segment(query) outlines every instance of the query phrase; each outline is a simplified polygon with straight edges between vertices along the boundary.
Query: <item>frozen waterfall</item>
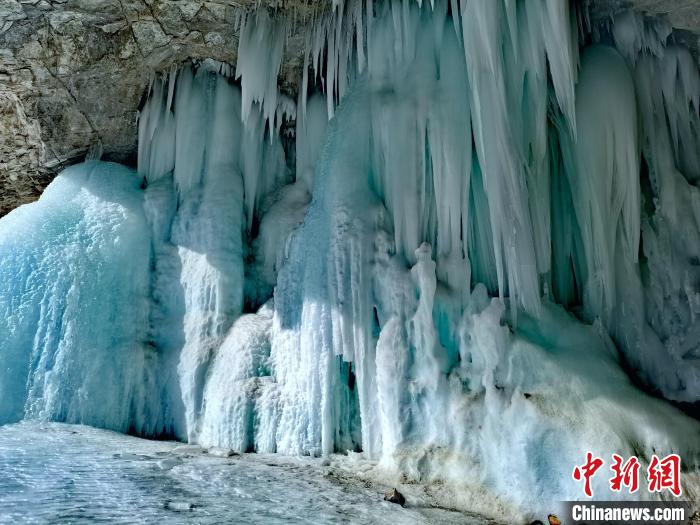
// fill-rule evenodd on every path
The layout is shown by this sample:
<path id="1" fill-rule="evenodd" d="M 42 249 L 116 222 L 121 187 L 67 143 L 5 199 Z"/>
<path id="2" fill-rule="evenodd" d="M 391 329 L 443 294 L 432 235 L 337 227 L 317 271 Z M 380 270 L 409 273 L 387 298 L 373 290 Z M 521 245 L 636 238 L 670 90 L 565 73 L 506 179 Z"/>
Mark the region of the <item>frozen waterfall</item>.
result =
<path id="1" fill-rule="evenodd" d="M 263 11 L 242 14 L 238 68 L 206 61 L 155 77 L 139 117 L 138 170 L 91 161 L 62 172 L 37 203 L 20 207 L 0 222 L 0 423 L 29 419 L 64 421 L 247 451 L 308 455 L 361 452 L 381 475 L 452 487 L 457 503 L 499 516 L 543 510 L 550 501 L 577 499 L 581 490 L 570 474 L 582 451 L 648 458 L 655 453 L 680 453 L 688 471 L 686 491 L 700 490 L 700 424 L 670 403 L 700 404 L 700 77 L 688 50 L 668 44 L 663 24 L 629 13 L 615 19 L 608 33 L 576 33 L 580 15 L 560 0 L 388 2 L 343 1 L 317 20 L 306 39 L 302 85 L 297 103 L 278 90 L 277 83 L 287 24 Z M 619 498 L 601 477 L 594 488 L 603 500 Z"/>

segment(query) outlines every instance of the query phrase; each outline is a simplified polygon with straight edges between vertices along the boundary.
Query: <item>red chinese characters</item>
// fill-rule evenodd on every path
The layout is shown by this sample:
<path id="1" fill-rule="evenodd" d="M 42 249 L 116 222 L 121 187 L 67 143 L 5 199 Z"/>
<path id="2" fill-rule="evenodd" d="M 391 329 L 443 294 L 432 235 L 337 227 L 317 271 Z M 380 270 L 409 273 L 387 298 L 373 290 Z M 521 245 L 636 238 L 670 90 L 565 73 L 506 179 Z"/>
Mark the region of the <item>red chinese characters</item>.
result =
<path id="1" fill-rule="evenodd" d="M 623 464 L 623 458 L 616 454 L 612 454 L 613 464 L 611 467 L 614 475 L 610 480 L 610 487 L 613 492 L 620 492 L 623 485 L 627 487 L 630 493 L 636 493 L 639 487 L 639 473 L 640 465 L 637 457 L 631 457 L 628 461 Z"/>
<path id="2" fill-rule="evenodd" d="M 649 492 L 661 492 L 667 488 L 675 497 L 680 497 L 682 491 L 680 485 L 680 457 L 676 454 L 671 454 L 660 460 L 656 455 L 653 455 L 647 471 L 648 475 L 648 488 Z"/>
<path id="3" fill-rule="evenodd" d="M 591 497 L 593 496 L 591 485 L 591 480 L 598 470 L 602 467 L 604 463 L 602 459 L 593 456 L 592 452 L 588 452 L 586 456 L 586 462 L 584 465 L 575 467 L 573 473 L 573 479 L 577 481 L 584 479 L 584 492 L 586 496 Z"/>
<path id="4" fill-rule="evenodd" d="M 681 458 L 676 454 L 671 454 L 663 458 L 653 455 L 647 469 L 648 491 L 652 493 L 667 490 L 676 497 L 680 497 L 682 493 L 680 478 L 680 468 Z M 623 488 L 627 489 L 628 493 L 632 494 L 638 491 L 640 486 L 639 475 L 641 466 L 637 457 L 633 456 L 626 461 L 619 454 L 612 454 L 613 461 L 610 469 L 613 474 L 609 481 L 611 492 L 622 492 Z M 572 476 L 575 481 L 584 481 L 583 492 L 588 497 L 593 497 L 592 480 L 596 474 L 604 465 L 603 459 L 594 456 L 591 452 L 587 452 L 585 464 L 575 466 Z"/>

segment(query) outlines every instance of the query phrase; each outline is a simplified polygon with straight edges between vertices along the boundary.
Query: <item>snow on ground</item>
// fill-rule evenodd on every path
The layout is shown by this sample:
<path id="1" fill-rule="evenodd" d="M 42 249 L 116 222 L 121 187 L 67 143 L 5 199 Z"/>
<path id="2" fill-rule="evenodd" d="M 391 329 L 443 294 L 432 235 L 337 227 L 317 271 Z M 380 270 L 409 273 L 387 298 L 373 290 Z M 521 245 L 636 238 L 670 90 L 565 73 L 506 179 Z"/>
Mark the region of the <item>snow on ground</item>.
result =
<path id="1" fill-rule="evenodd" d="M 292 523 L 411 524 L 415 523 L 497 525 L 480 517 L 431 507 L 431 497 L 411 498 L 405 508 L 383 501 L 384 485 L 364 482 L 324 463 L 321 459 L 285 457 L 265 454 L 245 454 L 228 457 L 220 450 L 209 450 L 176 442 L 151 441 L 89 427 L 60 424 L 22 423 L 0 427 L 0 523 L 122 523 L 137 524 Z"/>

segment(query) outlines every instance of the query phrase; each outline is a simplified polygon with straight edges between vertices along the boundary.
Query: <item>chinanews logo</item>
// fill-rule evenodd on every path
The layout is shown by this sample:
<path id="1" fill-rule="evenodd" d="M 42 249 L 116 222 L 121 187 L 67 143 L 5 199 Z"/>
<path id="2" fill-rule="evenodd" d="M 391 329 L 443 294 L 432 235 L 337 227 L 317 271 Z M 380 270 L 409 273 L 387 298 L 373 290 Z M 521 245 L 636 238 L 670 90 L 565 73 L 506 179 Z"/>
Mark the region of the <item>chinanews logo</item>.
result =
<path id="1" fill-rule="evenodd" d="M 661 458 L 653 454 L 646 470 L 646 487 L 649 493 L 659 493 L 667 491 L 676 498 L 682 497 L 681 482 L 681 457 L 675 453 Z M 640 486 L 640 461 L 635 455 L 624 461 L 622 457 L 616 454 L 612 454 L 611 470 L 613 475 L 609 479 L 610 491 L 618 493 L 625 491 L 630 494 L 636 493 Z M 583 494 L 589 498 L 593 498 L 592 480 L 604 466 L 604 459 L 594 456 L 591 452 L 587 452 L 585 464 L 574 466 L 572 474 L 573 480 L 583 483 Z"/>
<path id="2" fill-rule="evenodd" d="M 626 459 L 617 454 L 612 454 L 609 469 L 605 469 L 606 463 L 603 457 L 598 457 L 587 451 L 584 463 L 573 467 L 572 479 L 580 484 L 585 500 L 567 502 L 564 514 L 570 516 L 572 524 L 620 524 L 651 523 L 664 525 L 694 523 L 699 516 L 693 513 L 687 502 L 678 499 L 683 495 L 681 479 L 681 457 L 677 454 L 670 454 L 664 457 L 652 455 L 645 470 L 638 457 L 633 456 Z M 605 475 L 606 470 L 610 472 L 607 481 L 611 492 L 623 495 L 637 495 L 626 501 L 624 497 L 618 501 L 585 501 L 594 497 L 593 484 L 594 477 Z M 643 501 L 645 492 L 649 495 L 656 495 L 655 501 Z M 691 516 L 691 522 L 686 522 L 687 516 Z"/>

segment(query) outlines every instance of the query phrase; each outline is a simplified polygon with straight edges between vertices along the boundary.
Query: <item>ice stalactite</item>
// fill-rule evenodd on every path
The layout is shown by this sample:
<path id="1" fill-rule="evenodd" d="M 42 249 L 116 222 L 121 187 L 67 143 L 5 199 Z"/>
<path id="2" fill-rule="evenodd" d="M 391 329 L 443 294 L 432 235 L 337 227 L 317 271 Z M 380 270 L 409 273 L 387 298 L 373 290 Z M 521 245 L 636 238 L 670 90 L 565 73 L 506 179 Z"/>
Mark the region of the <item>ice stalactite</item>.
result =
<path id="1" fill-rule="evenodd" d="M 256 102 L 270 130 L 278 131 L 283 119 L 284 107 L 277 102 L 280 97 L 277 80 L 281 67 L 285 41 L 287 37 L 287 27 L 285 18 L 271 18 L 266 10 L 258 10 L 248 14 L 244 14 L 241 18 L 236 78 L 241 80 L 241 93 L 242 99 L 241 114 L 243 122 L 247 123 Z"/>
<path id="2" fill-rule="evenodd" d="M 499 290 L 530 310 L 536 310 L 541 289 L 540 276 L 550 271 L 549 191 L 547 174 L 547 78 L 550 74 L 555 95 L 569 124 L 575 133 L 574 97 L 573 90 L 578 64 L 576 37 L 571 32 L 571 16 L 567 2 L 502 3 L 498 2 L 453 2 L 449 6 L 455 31 L 447 31 L 446 38 L 456 38 L 464 47 L 444 49 L 465 58 L 469 71 L 469 82 L 458 65 L 454 74 L 445 69 L 439 73 L 453 75 L 452 87 L 473 93 L 471 97 L 461 97 L 460 105 L 450 104 L 442 123 L 431 114 L 430 133 L 445 133 L 441 139 L 458 141 L 460 136 L 447 130 L 450 123 L 462 119 L 475 123 L 476 155 L 491 175 L 482 181 L 492 202 L 490 224 Z M 370 78 L 379 78 L 396 70 L 395 65 L 413 60 L 430 60 L 429 46 L 419 38 L 417 10 L 408 2 L 365 3 L 366 9 L 358 9 L 362 2 L 336 6 L 343 15 L 320 20 L 307 43 L 307 53 L 312 70 L 323 76 L 328 94 L 329 115 L 367 62 Z M 458 235 L 457 216 L 467 227 L 466 210 L 456 211 L 455 204 L 440 202 L 438 208 L 453 221 L 451 227 L 438 228 L 443 246 L 436 247 L 439 253 L 445 249 L 446 237 Z M 463 146 L 466 158 L 453 165 L 445 164 L 436 154 L 434 169 L 446 169 L 447 176 L 470 168 L 471 147 Z M 415 226 L 395 224 L 396 236 L 411 235 L 402 248 L 410 260 L 416 245 Z M 442 23 L 449 4 L 443 0 L 430 3 L 438 39 L 444 30 Z M 458 262 L 448 271 L 445 263 L 439 265 L 441 277 L 464 265 Z M 306 88 L 308 77 L 305 70 L 302 91 Z M 339 38 L 350 33 L 356 35 L 355 39 Z M 390 38 L 386 26 L 393 27 Z M 469 196 L 468 176 L 465 189 Z M 511 272 L 506 270 L 510 259 Z"/>
<path id="3" fill-rule="evenodd" d="M 546 57 L 544 42 L 538 42 L 542 33 L 541 24 L 534 26 L 529 18 L 544 4 L 539 2 L 527 7 L 520 3 L 512 12 L 506 13 L 506 4 L 495 2 L 467 2 L 462 8 L 462 29 L 473 107 L 474 138 L 479 161 L 484 171 L 483 185 L 489 204 L 493 243 L 499 290 L 502 296 L 508 293 L 514 305 L 522 306 L 532 312 L 538 311 L 540 290 L 533 220 L 542 216 L 542 208 L 537 201 L 544 189 L 546 203 L 546 187 L 538 192 L 537 181 L 547 175 L 534 171 L 529 189 L 525 177 L 528 148 L 535 162 L 541 162 L 546 146 L 546 104 L 543 98 L 544 64 Z M 533 125 L 532 133 L 523 136 L 517 125 L 511 125 L 511 118 L 517 123 L 522 108 L 536 113 L 525 118 L 521 125 Z M 541 270 L 548 271 L 549 265 L 545 257 L 548 250 L 539 245 Z M 518 87 L 527 81 L 540 84 L 534 89 L 530 88 L 518 93 Z M 528 201 L 528 189 L 535 205 L 531 214 Z M 538 231 L 537 240 L 546 239 L 548 231 Z M 517 39 L 520 34 L 531 48 L 523 47 Z M 514 104 L 509 102 L 509 89 L 514 89 Z M 548 228 L 547 220 L 537 226 Z M 509 53 L 522 56 L 520 61 Z"/>
<path id="4" fill-rule="evenodd" d="M 142 112 L 141 128 L 155 127 L 156 131 L 141 138 L 142 168 L 149 185 L 146 191 L 148 204 L 159 206 L 162 202 L 148 196 L 163 190 L 163 185 L 177 191 L 171 198 L 178 204 L 164 209 L 147 208 L 166 235 L 155 238 L 155 264 L 178 269 L 167 279 L 158 279 L 154 293 L 161 301 L 157 304 L 180 303 L 171 313 L 180 317 L 182 346 L 178 359 L 179 386 L 184 407 L 186 436 L 193 440 L 197 438 L 204 409 L 204 391 L 206 379 L 216 350 L 223 342 L 236 317 L 243 311 L 247 237 L 259 212 L 262 198 L 286 181 L 284 154 L 278 138 L 266 139 L 265 124 L 257 105 L 250 109 L 247 123 L 243 124 L 241 92 L 222 76 L 215 76 L 202 67 L 197 73 L 188 68 L 178 74 L 174 102 L 172 89 L 165 90 L 166 81 L 157 80 L 152 96 Z M 171 163 L 163 169 L 151 172 L 149 158 L 164 159 L 171 151 L 175 152 Z M 175 85 L 171 76 L 168 85 Z"/>
<path id="5" fill-rule="evenodd" d="M 436 23 L 441 3 L 433 11 L 427 12 L 392 4 L 371 19 L 371 45 L 388 51 L 367 50 L 367 80 L 355 80 L 337 108 L 316 174 L 315 203 L 297 235 L 275 291 L 275 310 L 285 335 L 311 347 L 326 364 L 330 330 L 334 352 L 353 362 L 361 421 L 363 451 L 416 480 L 449 479 L 469 485 L 482 483 L 498 495 L 510 491 L 543 501 L 554 491 L 563 497 L 573 490 L 570 479 L 551 475 L 553 468 L 576 450 L 653 449 L 657 442 L 695 458 L 698 451 L 681 428 L 696 437 L 698 425 L 638 392 L 620 368 L 605 326 L 624 349 L 626 331 L 640 326 L 633 317 L 638 263 L 640 223 L 639 149 L 634 84 L 621 55 L 609 47 L 586 50 L 576 90 L 578 60 L 575 42 L 559 4 L 521 3 L 512 11 L 498 5 L 473 4 L 460 33 L 453 33 L 454 22 Z M 574 308 L 581 302 L 594 327 L 583 325 L 541 297 L 543 291 Z M 480 281 L 507 297 L 521 318 L 508 329 L 504 305 L 487 299 Z M 675 430 L 648 435 L 648 421 L 664 418 Z M 593 401 L 601 376 L 613 386 L 604 390 L 611 407 Z M 541 27 L 554 26 L 567 37 L 547 42 Z M 324 405 L 324 393 L 305 380 L 302 388 Z M 459 141 L 470 136 L 474 125 L 475 155 Z M 449 414 L 450 428 L 432 420 L 435 413 Z M 433 259 L 425 258 L 430 249 L 413 250 L 425 241 L 433 246 Z M 405 266 L 413 265 L 421 285 L 412 280 Z M 585 403 L 588 411 L 574 415 L 578 403 Z M 430 304 L 431 320 L 420 314 Z M 365 121 L 365 108 L 370 108 L 369 129 Z M 363 287 L 371 281 L 370 297 Z"/>
<path id="6" fill-rule="evenodd" d="M 574 157 L 574 169 L 568 173 L 570 190 L 580 232 L 584 255 L 581 266 L 586 269 L 581 277 L 583 302 L 586 316 L 590 319 L 599 318 L 608 323 L 612 322 L 616 300 L 618 266 L 625 272 L 635 272 L 639 249 L 640 215 L 639 156 L 635 97 L 632 77 L 619 53 L 610 47 L 596 46 L 588 49 L 583 56 L 581 73 L 576 93 L 577 138 L 571 144 L 572 151 L 564 151 Z M 600 97 L 600 92 L 606 92 L 606 97 Z"/>
<path id="7" fill-rule="evenodd" d="M 697 267 L 700 256 L 700 193 L 697 186 L 700 163 L 698 156 L 700 144 L 700 78 L 696 64 L 687 49 L 665 44 L 671 30 L 664 22 L 647 20 L 632 12 L 616 18 L 613 28 L 614 41 L 633 69 L 641 127 L 641 145 L 644 162 L 642 183 L 643 201 L 641 233 L 642 245 L 639 277 L 634 279 L 627 302 L 629 308 L 615 330 L 624 337 L 621 346 L 628 360 L 647 384 L 662 393 L 664 397 L 680 401 L 695 402 L 700 398 L 700 367 L 696 364 L 700 353 L 700 332 L 695 321 L 700 309 L 700 272 Z"/>
<path id="8" fill-rule="evenodd" d="M 315 164 L 319 157 L 327 126 L 328 120 L 327 106 L 323 95 L 316 93 L 309 97 L 306 92 L 301 92 L 298 107 L 304 107 L 304 111 L 300 111 L 297 115 L 296 138 L 296 179 L 304 184 L 308 192 L 312 192 Z"/>
<path id="9" fill-rule="evenodd" d="M 476 13 L 499 22 L 500 35 L 519 35 L 519 49 L 539 50 L 526 61 L 509 46 L 492 45 L 502 78 L 483 75 L 483 88 L 474 90 L 472 74 L 450 20 L 435 24 L 435 12 L 387 9 L 372 21 L 371 41 L 387 53 L 369 53 L 366 80 L 356 80 L 340 103 L 329 129 L 315 179 L 314 202 L 294 241 L 275 291 L 276 320 L 281 328 L 272 338 L 273 355 L 293 354 L 291 339 L 323 366 L 307 369 L 308 357 L 297 360 L 294 396 L 322 409 L 321 425 L 294 405 L 296 417 L 308 421 L 326 451 L 326 437 L 339 428 L 338 412 L 327 413 L 327 390 L 318 389 L 319 382 L 337 382 L 339 375 L 326 375 L 329 351 L 353 362 L 363 453 L 417 481 L 444 479 L 470 486 L 482 484 L 495 494 L 511 493 L 542 502 L 553 494 L 574 494 L 571 480 L 551 473 L 577 449 L 628 451 L 642 443 L 646 451 L 661 443 L 695 458 L 698 451 L 681 429 L 696 437 L 697 425 L 638 392 L 621 369 L 604 325 L 614 333 L 629 311 L 628 282 L 637 272 L 640 197 L 636 106 L 631 76 L 619 54 L 610 47 L 586 51 L 579 85 L 574 92 L 577 58 L 570 53 L 561 97 L 547 81 L 546 46 L 536 30 L 545 5 L 520 4 L 510 19 L 503 13 Z M 573 306 L 583 298 L 595 325 L 585 326 L 540 296 L 552 282 L 554 294 Z M 513 249 L 498 278 L 495 247 L 520 224 L 528 250 Z M 487 299 L 482 279 L 520 310 L 518 322 L 507 328 L 505 304 Z M 639 418 L 663 418 L 677 430 L 650 435 Z M 601 376 L 612 385 L 604 390 L 611 407 L 593 402 Z M 466 28 L 465 44 L 481 50 L 485 40 L 468 34 L 479 28 Z M 608 228 L 600 228 L 588 214 L 592 205 L 606 217 Z M 475 155 L 469 149 L 472 121 L 474 127 Z M 512 286 L 520 287 L 521 299 L 513 300 Z M 608 100 L 594 97 L 601 89 L 610 95 Z M 587 404 L 585 413 L 575 412 L 578 403 Z M 479 123 L 477 109 L 491 120 Z M 491 64 L 473 64 L 489 72 Z M 481 51 L 475 61 L 490 55 Z"/>

